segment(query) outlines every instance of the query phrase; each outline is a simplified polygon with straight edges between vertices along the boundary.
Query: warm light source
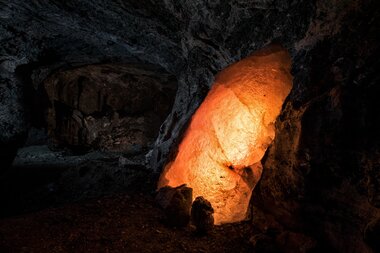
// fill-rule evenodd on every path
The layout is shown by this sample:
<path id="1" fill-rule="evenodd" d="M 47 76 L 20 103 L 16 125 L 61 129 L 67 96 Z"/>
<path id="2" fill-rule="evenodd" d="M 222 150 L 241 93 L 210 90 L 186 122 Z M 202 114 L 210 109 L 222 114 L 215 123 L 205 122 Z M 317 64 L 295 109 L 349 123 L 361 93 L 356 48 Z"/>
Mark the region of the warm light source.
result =
<path id="1" fill-rule="evenodd" d="M 210 201 L 215 211 L 214 216 L 216 224 L 240 221 L 246 218 L 250 198 L 253 189 L 261 175 L 262 169 L 260 162 L 268 146 L 275 137 L 274 123 L 281 110 L 282 105 L 292 86 L 292 78 L 290 74 L 291 59 L 286 50 L 277 45 L 272 45 L 226 68 L 216 76 L 216 80 L 209 93 L 194 115 L 181 143 L 177 155 L 173 161 L 166 165 L 160 178 L 158 188 L 168 185 L 174 187 L 185 184 L 193 189 L 193 197 L 202 196 Z"/>

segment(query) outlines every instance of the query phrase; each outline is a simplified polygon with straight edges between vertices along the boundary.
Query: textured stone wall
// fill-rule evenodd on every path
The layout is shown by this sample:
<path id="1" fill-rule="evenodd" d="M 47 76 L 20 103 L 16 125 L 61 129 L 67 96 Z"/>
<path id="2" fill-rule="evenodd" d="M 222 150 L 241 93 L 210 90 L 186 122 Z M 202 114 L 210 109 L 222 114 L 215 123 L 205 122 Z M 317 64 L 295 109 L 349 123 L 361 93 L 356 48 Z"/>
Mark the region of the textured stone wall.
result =
<path id="1" fill-rule="evenodd" d="M 8 159 L 19 145 L 27 129 L 27 106 L 23 99 L 25 87 L 37 86 L 51 73 L 58 69 L 97 63 L 149 63 L 161 67 L 178 78 L 178 90 L 172 111 L 162 126 L 150 159 L 153 169 L 160 171 L 170 152 L 174 152 L 186 124 L 207 93 L 215 75 L 220 70 L 272 42 L 282 43 L 292 55 L 294 84 L 277 123 L 276 138 L 264 159 L 264 170 L 262 179 L 255 191 L 253 201 L 257 217 L 264 213 L 264 227 L 268 227 L 269 219 L 277 229 L 274 236 L 279 243 L 285 238 L 294 237 L 301 231 L 324 247 L 332 248 L 342 252 L 370 252 L 368 245 L 376 248 L 376 218 L 379 214 L 379 122 L 378 81 L 379 52 L 376 37 L 379 32 L 379 11 L 375 0 L 322 0 L 318 1 L 296 0 L 173 1 L 169 0 L 159 1 L 138 0 L 86 1 L 0 0 L 0 149 L 3 160 Z M 287 229 L 291 234 L 284 234 Z"/>
<path id="2" fill-rule="evenodd" d="M 93 65 L 57 72 L 50 76 L 44 81 L 43 88 L 46 92 L 49 102 L 46 119 L 49 135 L 56 145 L 81 150 L 98 149 L 129 154 L 142 153 L 151 147 L 157 137 L 159 129 L 172 107 L 176 91 L 176 85 L 175 78 L 167 74 L 161 69 L 155 69 L 148 65 L 138 65 L 102 64 L 100 65 Z"/>

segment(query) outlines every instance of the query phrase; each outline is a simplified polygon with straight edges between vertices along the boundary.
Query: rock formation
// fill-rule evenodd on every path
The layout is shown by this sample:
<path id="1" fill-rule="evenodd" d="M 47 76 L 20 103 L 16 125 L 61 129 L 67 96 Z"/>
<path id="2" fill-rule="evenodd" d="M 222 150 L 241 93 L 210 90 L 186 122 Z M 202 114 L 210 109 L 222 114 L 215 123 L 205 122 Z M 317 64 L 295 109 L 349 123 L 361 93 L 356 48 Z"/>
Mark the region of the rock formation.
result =
<path id="1" fill-rule="evenodd" d="M 157 192 L 156 199 L 157 202 L 163 210 L 165 214 L 165 219 L 168 225 L 182 227 L 187 226 L 190 220 L 190 215 L 193 195 L 192 194 L 192 189 L 188 187 L 185 184 L 174 188 L 169 186 L 167 186 L 162 188 Z"/>
<path id="2" fill-rule="evenodd" d="M 199 197 L 196 197 L 192 205 L 191 212 L 191 219 L 192 223 L 196 228 L 196 232 L 201 235 L 206 233 L 211 230 L 214 224 L 214 218 L 213 216 L 214 210 L 210 202 L 201 196 L 197 196 Z"/>
<path id="3" fill-rule="evenodd" d="M 172 77 L 156 69 L 149 69 L 149 66 L 107 65 L 93 65 L 64 71 L 60 71 L 48 77 L 44 83 L 49 103 L 47 119 L 47 128 L 56 145 L 74 147 L 78 149 L 99 149 L 130 154 L 141 152 L 151 146 L 157 136 L 159 128 L 171 108 L 176 89 L 176 84 Z"/>

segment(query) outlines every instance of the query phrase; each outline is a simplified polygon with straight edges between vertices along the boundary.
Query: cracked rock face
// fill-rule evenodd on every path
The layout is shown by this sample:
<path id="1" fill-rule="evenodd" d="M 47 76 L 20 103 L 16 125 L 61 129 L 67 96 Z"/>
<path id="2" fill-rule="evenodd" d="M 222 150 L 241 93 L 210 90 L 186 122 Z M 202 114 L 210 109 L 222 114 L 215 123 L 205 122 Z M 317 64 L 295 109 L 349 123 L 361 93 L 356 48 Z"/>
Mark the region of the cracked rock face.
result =
<path id="1" fill-rule="evenodd" d="M 362 239 L 364 228 L 379 215 L 380 186 L 379 165 L 379 102 L 378 68 L 380 55 L 376 38 L 379 33 L 379 12 L 376 1 L 366 0 L 307 1 L 303 0 L 287 1 L 283 0 L 185 1 L 166 0 L 158 2 L 149 0 L 109 1 L 46 1 L 0 0 L 0 119 L 0 152 L 2 161 L 9 164 L 15 151 L 21 145 L 28 127 L 28 105 L 24 99 L 26 87 L 38 87 L 50 75 L 59 70 L 100 63 L 125 64 L 152 64 L 177 77 L 178 88 L 171 112 L 161 127 L 150 157 L 152 168 L 158 173 L 168 160 L 170 152 L 175 152 L 187 123 L 208 92 L 216 74 L 230 64 L 273 42 L 281 43 L 290 52 L 292 60 L 293 87 L 276 122 L 276 138 L 262 161 L 264 168 L 261 180 L 254 191 L 252 202 L 257 212 L 252 216 L 259 217 L 261 212 L 266 218 L 256 227 L 267 227 L 265 221 L 271 220 L 281 229 L 296 232 L 302 231 L 321 247 L 343 252 L 371 252 L 373 247 Z"/>

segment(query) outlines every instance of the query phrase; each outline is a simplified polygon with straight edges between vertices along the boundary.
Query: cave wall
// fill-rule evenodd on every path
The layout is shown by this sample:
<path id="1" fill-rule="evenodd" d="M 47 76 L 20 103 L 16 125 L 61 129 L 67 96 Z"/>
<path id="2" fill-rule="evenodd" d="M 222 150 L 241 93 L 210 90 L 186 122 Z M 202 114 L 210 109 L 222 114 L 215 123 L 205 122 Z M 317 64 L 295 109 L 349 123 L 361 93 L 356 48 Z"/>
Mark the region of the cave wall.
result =
<path id="1" fill-rule="evenodd" d="M 284 230 L 307 231 L 307 235 L 338 251 L 371 251 L 367 244 L 377 247 L 371 239 L 371 231 L 365 228 L 368 223 L 374 224 L 379 213 L 379 139 L 377 118 L 379 108 L 376 96 L 379 92 L 377 76 L 379 53 L 375 37 L 379 32 L 379 12 L 375 0 L 342 0 L 326 1 L 287 0 L 181 1 L 107 1 L 44 1 L 0 0 L 0 149 L 3 161 L 11 161 L 14 152 L 21 144 L 28 127 L 28 112 L 23 93 L 26 86 L 37 86 L 49 75 L 58 69 L 98 63 L 147 63 L 159 66 L 178 78 L 178 89 L 173 108 L 162 126 L 154 148 L 148 157 L 154 170 L 159 172 L 178 143 L 188 121 L 207 93 L 216 73 L 230 64 L 273 42 L 280 43 L 289 50 L 293 61 L 294 86 L 278 119 L 276 138 L 264 159 L 263 177 L 255 191 L 252 202 L 257 216 L 262 211 Z"/>
<path id="2" fill-rule="evenodd" d="M 46 118 L 48 133 L 55 146 L 69 147 L 73 150 L 82 151 L 93 149 L 131 154 L 142 153 L 151 147 L 157 137 L 160 126 L 171 110 L 176 91 L 176 85 L 175 78 L 165 73 L 162 69 L 158 69 L 148 65 L 140 65 L 101 64 L 86 66 L 57 72 L 47 78 L 43 84 L 49 104 L 47 109 Z"/>
<path id="3" fill-rule="evenodd" d="M 158 172 L 165 162 L 173 142 L 176 142 L 186 123 L 207 93 L 216 73 L 228 65 L 244 57 L 272 41 L 277 40 L 288 46 L 301 39 L 308 27 L 315 6 L 307 1 L 295 1 L 291 3 L 284 1 L 238 1 L 231 3 L 227 1 L 218 1 L 211 3 L 202 3 L 194 1 L 166 1 L 158 3 L 151 1 L 111 1 L 107 3 L 100 1 L 49 1 L 38 0 L 29 2 L 0 0 L 1 36 L 1 81 L 2 93 L 7 99 L 2 100 L 1 128 L 3 133 L 1 139 L 3 146 L 14 142 L 15 135 L 22 137 L 28 127 L 25 118 L 26 106 L 22 106 L 24 84 L 37 86 L 50 74 L 59 69 L 91 64 L 111 62 L 126 63 L 142 62 L 160 66 L 178 78 L 178 90 L 173 109 L 162 128 L 151 157 L 152 165 Z M 20 79 L 26 79 L 25 75 L 30 76 L 29 81 L 20 83 Z M 14 103 L 20 107 L 11 107 Z"/>
<path id="4" fill-rule="evenodd" d="M 294 59 L 293 74 L 295 78 L 295 85 L 302 85 L 291 92 L 276 125 L 276 138 L 263 160 L 264 172 L 260 182 L 253 194 L 253 205 L 261 207 L 255 210 L 253 215 L 259 217 L 262 212 L 271 213 L 276 222 L 295 231 L 302 231 L 320 242 L 325 243 L 326 248 L 349 252 L 371 252 L 368 243 L 375 250 L 379 250 L 379 242 L 373 239 L 380 231 L 369 229 L 375 223 L 379 228 L 379 203 L 380 189 L 379 150 L 380 140 L 378 115 L 380 115 L 380 103 L 376 97 L 380 90 L 378 83 L 379 57 L 378 43 L 374 36 L 379 30 L 379 10 L 372 5 L 362 3 L 359 9 L 357 4 L 348 14 L 340 19 L 341 26 L 336 35 L 323 39 L 308 50 L 297 54 Z M 317 34 L 319 30 L 315 25 L 307 34 Z M 263 227 L 268 225 L 258 219 L 256 225 Z M 301 43 L 309 40 L 307 35 Z M 278 240 L 283 240 L 279 231 Z"/>

